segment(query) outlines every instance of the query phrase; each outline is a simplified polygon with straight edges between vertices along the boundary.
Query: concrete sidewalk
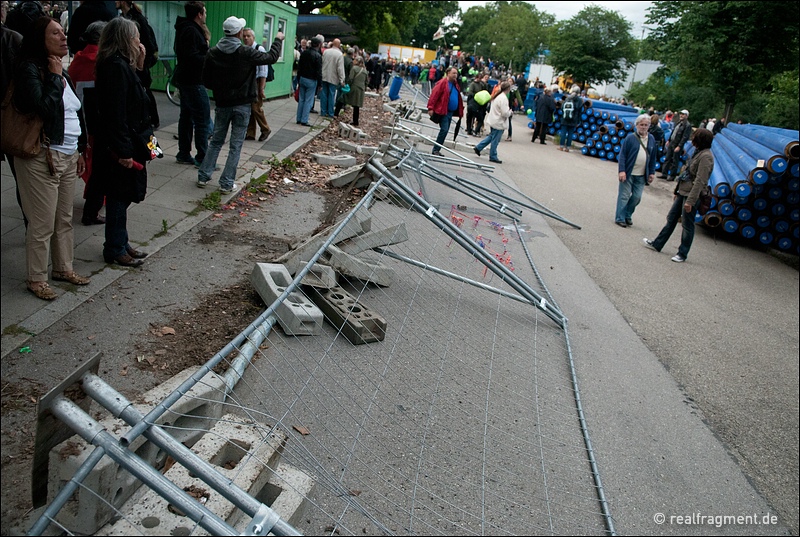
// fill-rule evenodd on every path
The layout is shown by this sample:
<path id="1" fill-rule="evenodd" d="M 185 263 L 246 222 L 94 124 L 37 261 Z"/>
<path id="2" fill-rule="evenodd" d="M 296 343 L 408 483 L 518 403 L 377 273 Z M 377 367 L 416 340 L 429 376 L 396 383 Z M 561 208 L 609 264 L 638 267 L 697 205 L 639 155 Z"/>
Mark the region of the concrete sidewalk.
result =
<path id="1" fill-rule="evenodd" d="M 82 180 L 76 186 L 74 210 L 75 251 L 74 268 L 79 274 L 92 276 L 92 284 L 79 288 L 67 283 L 49 281 L 60 297 L 52 302 L 40 300 L 26 289 L 25 230 L 21 211 L 16 200 L 15 183 L 7 163 L 2 164 L 2 276 L 0 280 L 0 291 L 2 298 L 2 356 L 18 351 L 30 336 L 41 332 L 63 317 L 131 269 L 106 264 L 103 259 L 104 225 L 85 226 L 80 223 L 84 201 Z M 212 214 L 205 210 L 197 211 L 198 202 L 217 188 L 220 171 L 216 171 L 208 189 L 196 188 L 197 168 L 176 163 L 178 107 L 169 102 L 164 93 L 156 93 L 162 127 L 156 133 L 165 156 L 148 164 L 148 190 L 146 198 L 142 203 L 132 205 L 128 212 L 128 229 L 132 245 L 153 254 Z M 315 114 L 310 115 L 311 128 L 296 124 L 296 103 L 291 97 L 265 102 L 264 111 L 273 134 L 266 142 L 245 141 L 238 168 L 237 183 L 246 182 L 265 173 L 270 167 L 264 163 L 274 155 L 281 159 L 290 155 L 307 143 L 327 125 L 328 121 Z M 217 164 L 222 169 L 227 153 L 227 142 L 220 154 Z"/>

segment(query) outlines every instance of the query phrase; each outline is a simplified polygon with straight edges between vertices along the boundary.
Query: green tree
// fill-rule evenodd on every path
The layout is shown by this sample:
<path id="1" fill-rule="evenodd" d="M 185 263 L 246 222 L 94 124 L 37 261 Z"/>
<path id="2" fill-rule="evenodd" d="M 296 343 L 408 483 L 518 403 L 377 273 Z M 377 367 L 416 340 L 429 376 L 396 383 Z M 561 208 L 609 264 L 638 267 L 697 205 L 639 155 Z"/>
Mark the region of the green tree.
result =
<path id="1" fill-rule="evenodd" d="M 401 28 L 410 27 L 416 25 L 418 19 L 419 7 L 423 2 L 415 1 L 356 1 L 334 0 L 320 11 L 340 16 L 350 24 L 356 31 L 359 46 L 369 50 L 376 50 L 380 42 L 398 43 L 402 41 L 402 33 Z"/>
<path id="2" fill-rule="evenodd" d="M 800 72 L 796 69 L 793 71 L 789 71 L 775 75 L 770 81 L 771 91 L 766 96 L 766 103 L 762 120 L 762 124 L 795 130 L 800 129 Z"/>
<path id="3" fill-rule="evenodd" d="M 417 2 L 417 23 L 408 25 L 401 28 L 401 34 L 402 44 L 410 44 L 413 39 L 415 47 L 422 47 L 423 44 L 428 43 L 430 48 L 433 44 L 433 36 L 440 26 L 445 27 L 445 19 L 454 17 L 460 13 L 457 1 L 447 0 L 449 1 L 425 1 Z"/>
<path id="4" fill-rule="evenodd" d="M 592 5 L 583 9 L 576 15 L 567 21 L 559 23 L 550 43 L 550 54 L 549 62 L 555 70 L 572 76 L 575 81 L 588 85 L 602 82 L 619 84 L 624 81 L 627 71 L 638 57 L 636 42 L 631 34 L 632 26 L 626 19 L 614 11 Z"/>
<path id="5" fill-rule="evenodd" d="M 797 68 L 800 11 L 795 2 L 718 1 L 688 2 L 670 1 L 655 1 L 648 11 L 646 22 L 654 27 L 647 39 L 657 59 L 688 82 L 710 88 L 715 98 L 724 104 L 724 116 L 731 118 L 737 102 L 764 92 L 768 81 L 775 75 Z"/>
<path id="6" fill-rule="evenodd" d="M 466 52 L 488 57 L 496 61 L 522 70 L 537 52 L 541 44 L 549 40 L 551 30 L 555 22 L 554 16 L 540 11 L 531 3 L 519 1 L 498 1 L 489 3 L 484 6 L 472 6 L 463 14 L 458 33 L 460 44 Z"/>

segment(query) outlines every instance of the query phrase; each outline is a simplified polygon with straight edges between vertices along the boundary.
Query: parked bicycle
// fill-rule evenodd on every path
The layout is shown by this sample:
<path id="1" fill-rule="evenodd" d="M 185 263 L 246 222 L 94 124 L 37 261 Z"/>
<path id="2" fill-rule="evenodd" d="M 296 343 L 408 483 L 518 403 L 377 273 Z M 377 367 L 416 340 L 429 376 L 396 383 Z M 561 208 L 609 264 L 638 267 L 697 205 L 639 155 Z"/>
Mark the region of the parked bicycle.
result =
<path id="1" fill-rule="evenodd" d="M 165 90 L 168 100 L 175 105 L 180 106 L 180 92 L 175 80 L 175 76 L 177 71 L 173 68 L 171 63 L 166 59 L 161 59 L 162 63 L 164 67 L 167 79 Z"/>

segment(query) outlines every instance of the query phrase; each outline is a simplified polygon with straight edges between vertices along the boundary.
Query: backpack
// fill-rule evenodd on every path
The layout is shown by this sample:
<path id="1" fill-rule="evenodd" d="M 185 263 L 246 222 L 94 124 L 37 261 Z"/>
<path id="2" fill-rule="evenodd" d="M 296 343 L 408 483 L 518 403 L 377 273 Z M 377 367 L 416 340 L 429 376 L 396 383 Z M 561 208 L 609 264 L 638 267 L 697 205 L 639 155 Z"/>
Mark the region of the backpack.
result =
<path id="1" fill-rule="evenodd" d="M 566 120 L 572 120 L 574 113 L 574 100 L 570 99 L 565 101 L 562 107 L 563 117 Z"/>

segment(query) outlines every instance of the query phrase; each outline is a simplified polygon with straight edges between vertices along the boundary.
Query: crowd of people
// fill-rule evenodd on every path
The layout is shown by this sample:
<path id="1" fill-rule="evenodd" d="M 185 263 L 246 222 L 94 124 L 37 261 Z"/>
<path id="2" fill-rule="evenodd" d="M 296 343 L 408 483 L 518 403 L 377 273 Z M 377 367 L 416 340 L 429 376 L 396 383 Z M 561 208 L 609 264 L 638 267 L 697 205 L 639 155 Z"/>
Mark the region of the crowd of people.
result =
<path id="1" fill-rule="evenodd" d="M 2 96 L 13 85 L 13 102 L 23 113 L 33 113 L 43 120 L 47 144 L 34 158 L 7 158 L 17 184 L 17 197 L 26 225 L 27 288 L 38 297 L 50 301 L 58 295 L 48 286 L 48 267 L 52 263 L 52 279 L 86 286 L 90 279 L 73 271 L 72 199 L 79 175 L 86 183 L 82 224 L 105 224 L 105 241 L 102 254 L 106 262 L 129 267 L 141 266 L 148 254 L 131 247 L 127 230 L 127 211 L 131 203 L 143 201 L 147 187 L 147 161 L 162 155 L 153 133 L 159 126 L 158 108 L 151 90 L 150 68 L 159 60 L 156 35 L 140 8 L 130 1 L 116 1 L 116 12 L 104 2 L 82 2 L 67 23 L 60 5 L 24 0 L 8 13 L 8 2 L 3 2 L 2 49 Z M 311 112 L 332 118 L 351 106 L 353 125 L 358 125 L 365 92 L 386 87 L 394 75 L 429 88 L 428 114 L 440 128 L 432 153 L 440 154 L 454 117 L 460 122 L 466 108 L 466 134 L 482 138 L 473 149 L 478 156 L 489 146 L 489 161 L 499 164 L 498 146 L 506 129 L 511 142 L 513 112 L 522 110 L 529 83 L 521 73 L 513 73 L 489 60 L 468 55 L 441 54 L 436 62 L 400 61 L 317 35 L 295 42 L 292 85 L 297 103 L 296 123 L 308 126 Z M 204 189 L 212 180 L 222 146 L 228 138 L 229 150 L 219 181 L 219 191 L 225 195 L 236 192 L 235 177 L 244 140 L 266 141 L 271 132 L 263 108 L 265 85 L 274 75 L 271 67 L 281 56 L 284 37 L 279 31 L 271 44 L 257 45 L 254 32 L 243 18 L 229 17 L 222 23 L 223 38 L 212 46 L 205 4 L 198 0 L 185 1 L 184 14 L 175 21 L 176 82 L 181 94 L 176 162 L 198 167 L 197 186 Z M 629 227 L 644 184 L 653 180 L 654 148 L 663 143 L 667 155 L 661 178 L 675 179 L 684 146 L 692 133 L 687 110 L 682 110 L 666 138 L 658 114 L 641 115 L 620 156 L 620 190 L 615 223 Z M 561 99 L 562 121 L 560 150 L 568 152 L 586 95 L 576 85 Z M 536 119 L 532 140 L 546 145 L 547 128 L 557 110 L 552 88 L 537 82 Z M 712 135 L 725 127 L 725 119 L 709 118 L 700 129 Z M 675 196 L 683 195 L 686 206 L 696 203 L 696 191 L 680 184 Z M 687 167 L 702 179 L 708 167 L 706 156 L 702 167 L 693 162 Z M 651 245 L 659 250 L 671 230 L 666 229 Z M 211 118 L 208 90 L 215 96 L 215 117 Z M 702 154 L 705 137 L 691 137 Z M 69 55 L 73 59 L 67 72 L 62 60 Z M 685 260 L 688 245 L 678 253 Z M 105 203 L 105 217 L 98 214 Z"/>

